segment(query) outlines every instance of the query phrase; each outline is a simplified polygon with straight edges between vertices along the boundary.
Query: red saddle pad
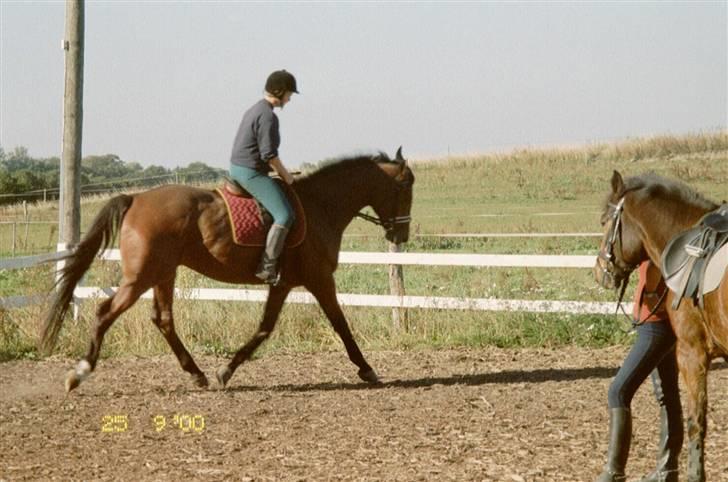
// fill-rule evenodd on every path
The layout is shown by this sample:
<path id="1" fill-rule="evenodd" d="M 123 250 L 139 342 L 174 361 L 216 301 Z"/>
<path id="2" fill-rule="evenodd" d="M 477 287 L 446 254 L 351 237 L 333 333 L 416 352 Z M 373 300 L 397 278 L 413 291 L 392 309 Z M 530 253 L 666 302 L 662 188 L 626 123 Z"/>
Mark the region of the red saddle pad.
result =
<path id="1" fill-rule="evenodd" d="M 260 210 L 256 201 L 252 198 L 247 198 L 233 195 L 222 188 L 216 188 L 217 192 L 221 195 L 226 205 L 234 242 L 242 246 L 264 246 L 269 226 L 264 224 Z M 297 195 L 288 185 L 284 185 L 284 190 L 290 203 L 294 208 L 296 219 L 291 231 L 286 239 L 286 248 L 298 247 L 303 241 L 306 233 L 306 224 L 305 213 Z"/>

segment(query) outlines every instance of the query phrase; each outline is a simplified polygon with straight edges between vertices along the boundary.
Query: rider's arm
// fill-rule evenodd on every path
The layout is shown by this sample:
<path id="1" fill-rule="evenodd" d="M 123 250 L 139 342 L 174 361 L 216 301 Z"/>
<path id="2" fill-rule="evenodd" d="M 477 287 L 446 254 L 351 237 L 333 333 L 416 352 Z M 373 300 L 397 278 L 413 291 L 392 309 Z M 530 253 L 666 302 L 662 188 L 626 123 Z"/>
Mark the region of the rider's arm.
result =
<path id="1" fill-rule="evenodd" d="M 284 181 L 289 185 L 293 183 L 294 179 L 293 177 L 285 167 L 279 158 L 277 157 L 271 158 L 268 162 L 269 164 Z"/>

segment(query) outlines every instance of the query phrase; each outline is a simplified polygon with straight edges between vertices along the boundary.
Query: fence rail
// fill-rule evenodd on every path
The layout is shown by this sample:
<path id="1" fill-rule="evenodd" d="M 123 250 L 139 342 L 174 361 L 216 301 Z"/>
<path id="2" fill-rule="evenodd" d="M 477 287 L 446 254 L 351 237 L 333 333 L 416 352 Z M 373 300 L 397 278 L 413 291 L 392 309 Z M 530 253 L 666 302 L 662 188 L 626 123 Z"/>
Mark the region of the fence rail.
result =
<path id="1" fill-rule="evenodd" d="M 339 294 L 338 299 L 342 305 L 375 307 L 504 311 L 519 311 L 544 313 L 613 314 L 617 309 L 616 302 L 597 302 L 542 300 L 517 300 L 486 298 L 469 298 L 356 294 Z M 370 252 L 340 252 L 339 263 L 348 264 L 412 265 L 447 266 L 561 268 L 591 268 L 594 264 L 595 256 L 465 254 Z M 175 294 L 179 299 L 241 301 L 258 302 L 265 301 L 267 294 L 266 290 L 193 288 L 189 289 L 176 289 Z M 71 251 L 63 250 L 56 253 L 0 260 L 0 269 L 16 269 L 30 267 L 41 263 L 57 261 Z M 79 300 L 111 296 L 118 287 L 77 287 L 73 296 Z M 0 307 L 7 309 L 42 303 L 43 295 L 16 296 L 0 299 Z M 313 296 L 304 291 L 292 291 L 287 300 L 293 303 L 315 303 Z M 102 252 L 100 258 L 112 261 L 121 260 L 118 248 Z M 152 295 L 151 289 L 142 296 L 149 299 Z M 624 308 L 629 312 L 631 305 L 625 303 Z"/>

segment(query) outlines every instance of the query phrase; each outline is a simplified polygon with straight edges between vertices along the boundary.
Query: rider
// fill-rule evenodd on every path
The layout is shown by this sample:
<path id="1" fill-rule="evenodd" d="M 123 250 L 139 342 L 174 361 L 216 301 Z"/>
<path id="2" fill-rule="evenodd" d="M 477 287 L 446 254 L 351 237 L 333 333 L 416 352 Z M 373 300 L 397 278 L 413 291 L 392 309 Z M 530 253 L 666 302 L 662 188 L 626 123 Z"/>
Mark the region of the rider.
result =
<path id="1" fill-rule="evenodd" d="M 638 336 L 608 390 L 609 422 L 609 443 L 606 466 L 596 482 L 626 481 L 625 471 L 631 440 L 632 422 L 630 404 L 635 393 L 650 372 L 655 396 L 660 408 L 660 438 L 658 448 L 656 470 L 641 480 L 651 482 L 678 481 L 678 459 L 683 440 L 683 424 L 678 385 L 678 373 L 675 351 L 676 338 L 671 327 L 665 307 L 665 285 L 658 267 L 646 260 L 639 267 L 639 280 L 634 301 L 634 324 Z"/>
<path id="2" fill-rule="evenodd" d="M 269 211 L 273 219 L 273 223 L 267 235 L 266 244 L 261 261 L 255 275 L 268 284 L 275 285 L 279 282 L 278 261 L 284 246 L 286 237 L 295 219 L 295 214 L 283 191 L 268 174 L 273 170 L 288 184 L 293 183 L 293 178 L 281 161 L 278 154 L 280 139 L 278 118 L 273 111 L 274 107 L 283 108 L 290 100 L 293 93 L 298 93 L 295 76 L 285 70 L 278 70 L 270 74 L 266 81 L 264 98 L 256 103 L 245 112 L 235 137 L 231 157 L 230 176 L 238 182 Z"/>

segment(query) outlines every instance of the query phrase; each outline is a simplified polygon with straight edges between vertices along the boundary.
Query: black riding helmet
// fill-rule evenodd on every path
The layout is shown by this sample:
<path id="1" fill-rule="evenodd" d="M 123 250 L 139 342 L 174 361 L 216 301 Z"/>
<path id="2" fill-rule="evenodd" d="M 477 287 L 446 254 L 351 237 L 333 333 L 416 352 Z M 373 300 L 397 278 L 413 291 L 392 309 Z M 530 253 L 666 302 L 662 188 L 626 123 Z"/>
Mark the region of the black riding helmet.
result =
<path id="1" fill-rule="evenodd" d="M 295 76 L 285 70 L 278 70 L 270 74 L 267 79 L 265 86 L 265 90 L 279 99 L 283 97 L 285 93 L 289 91 L 295 93 L 299 93 L 297 89 Z"/>

